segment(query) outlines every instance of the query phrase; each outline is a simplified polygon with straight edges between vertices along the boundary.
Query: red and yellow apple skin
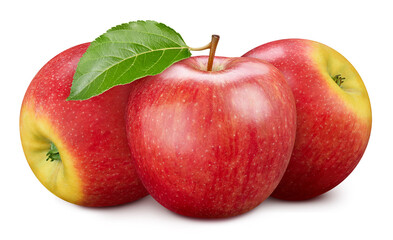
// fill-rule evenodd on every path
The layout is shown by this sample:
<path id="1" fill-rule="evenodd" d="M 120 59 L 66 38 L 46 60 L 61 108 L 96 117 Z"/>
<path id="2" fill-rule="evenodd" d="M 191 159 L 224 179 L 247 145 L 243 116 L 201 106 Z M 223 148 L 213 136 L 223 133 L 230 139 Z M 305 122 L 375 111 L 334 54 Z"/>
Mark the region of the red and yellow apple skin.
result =
<path id="1" fill-rule="evenodd" d="M 299 39 L 285 39 L 264 44 L 248 52 L 243 56 L 258 58 L 269 62 L 279 69 L 284 75 L 293 92 L 296 101 L 297 115 L 297 131 L 294 149 L 290 162 L 282 180 L 272 195 L 277 198 L 287 200 L 306 200 L 322 194 L 332 189 L 344 180 L 354 169 L 364 153 L 370 136 L 372 119 L 370 103 L 367 91 L 358 73 L 348 60 L 331 48 L 315 41 Z M 337 83 L 339 75 L 344 78 L 341 86 Z"/>
<path id="2" fill-rule="evenodd" d="M 134 201 L 148 194 L 138 178 L 131 160 L 131 156 L 127 142 L 125 128 L 125 110 L 131 85 L 118 86 L 100 95 L 84 101 L 65 101 L 69 94 L 77 64 L 79 60 L 90 44 L 86 43 L 71 48 L 61 53 L 48 62 L 33 79 L 25 95 L 22 105 L 20 117 L 20 131 L 22 144 L 26 158 L 35 175 L 46 188 L 59 197 L 67 201 L 80 205 L 98 207 L 116 205 Z M 48 160 L 46 155 L 50 149 L 52 143 L 57 147 L 61 160 Z"/>
<path id="3" fill-rule="evenodd" d="M 278 184 L 287 166 L 294 143 L 296 123 L 295 103 L 290 89 L 281 73 L 271 65 L 260 60 L 251 58 L 233 58 L 215 57 L 212 72 L 206 71 L 208 57 L 193 57 L 174 64 L 159 75 L 137 80 L 130 94 L 126 121 L 129 144 L 140 178 L 152 197 L 165 207 L 179 214 L 192 217 L 207 218 L 220 218 L 238 215 L 253 209 L 268 197 Z"/>

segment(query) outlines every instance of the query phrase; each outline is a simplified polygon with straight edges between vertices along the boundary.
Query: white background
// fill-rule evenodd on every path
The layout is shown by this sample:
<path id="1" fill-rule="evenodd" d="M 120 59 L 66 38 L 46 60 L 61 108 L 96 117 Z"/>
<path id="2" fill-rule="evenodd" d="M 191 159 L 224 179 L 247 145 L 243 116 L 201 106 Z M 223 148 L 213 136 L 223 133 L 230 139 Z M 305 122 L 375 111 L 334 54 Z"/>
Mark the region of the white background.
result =
<path id="1" fill-rule="evenodd" d="M 97 1 L 70 0 L 64 1 L 15 1 L 0 2 L 0 65 L 1 71 L 0 92 L 1 116 L 0 219 L 0 239 L 231 239 L 393 239 L 392 227 L 393 201 L 393 171 L 392 138 L 393 106 L 392 94 L 393 82 L 392 71 L 393 65 L 392 8 L 388 5 L 390 1 L 300 1 L 245 1 L 186 1 Z M 38 182 L 25 160 L 20 143 L 18 123 L 21 101 L 30 81 L 41 67 L 56 54 L 72 46 L 93 40 L 108 29 L 124 22 L 149 19 L 163 22 L 179 32 L 189 46 L 197 47 L 206 44 L 210 39 L 211 34 L 220 34 L 221 38 L 216 55 L 229 56 L 238 56 L 263 43 L 284 38 L 307 38 L 327 44 L 343 54 L 358 70 L 368 88 L 373 110 L 373 127 L 370 142 L 363 158 L 357 168 L 342 184 L 323 196 L 306 202 L 285 202 L 269 198 L 253 211 L 235 218 L 223 220 L 197 220 L 176 215 L 162 207 L 150 197 L 119 207 L 96 209 L 75 206 L 55 197 Z"/>

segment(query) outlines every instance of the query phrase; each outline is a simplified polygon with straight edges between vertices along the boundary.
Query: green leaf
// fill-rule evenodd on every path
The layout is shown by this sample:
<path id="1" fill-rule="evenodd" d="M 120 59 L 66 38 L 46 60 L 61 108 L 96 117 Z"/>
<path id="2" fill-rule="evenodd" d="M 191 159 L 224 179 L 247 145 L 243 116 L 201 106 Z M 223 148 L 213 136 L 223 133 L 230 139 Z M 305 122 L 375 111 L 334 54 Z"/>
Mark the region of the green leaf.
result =
<path id="1" fill-rule="evenodd" d="M 174 63 L 191 56 L 189 48 L 178 33 L 164 24 L 153 21 L 136 21 L 116 26 L 105 33 L 93 41 L 79 62 L 74 77 L 70 94 L 67 100 L 84 100 L 100 94 L 109 89 L 117 85 L 126 84 L 143 77 L 160 73 Z"/>

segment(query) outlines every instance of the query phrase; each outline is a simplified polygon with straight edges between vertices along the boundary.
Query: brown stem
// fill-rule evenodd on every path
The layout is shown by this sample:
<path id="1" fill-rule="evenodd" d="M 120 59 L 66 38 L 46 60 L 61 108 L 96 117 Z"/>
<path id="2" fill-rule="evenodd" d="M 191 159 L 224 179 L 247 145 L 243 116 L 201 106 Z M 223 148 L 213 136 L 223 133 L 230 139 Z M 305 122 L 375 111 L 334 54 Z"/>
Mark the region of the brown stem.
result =
<path id="1" fill-rule="evenodd" d="M 220 39 L 219 35 L 212 35 L 212 39 L 211 43 L 209 56 L 207 68 L 207 71 L 212 71 L 213 63 L 217 46 L 218 45 L 219 37 Z"/>
<path id="2" fill-rule="evenodd" d="M 212 39 L 210 43 L 204 46 L 198 48 L 194 48 L 190 47 L 188 48 L 192 51 L 200 51 L 208 49 L 210 49 L 208 63 L 207 67 L 207 71 L 212 71 L 213 63 L 217 46 L 220 37 L 218 36 L 220 35 L 212 35 Z"/>

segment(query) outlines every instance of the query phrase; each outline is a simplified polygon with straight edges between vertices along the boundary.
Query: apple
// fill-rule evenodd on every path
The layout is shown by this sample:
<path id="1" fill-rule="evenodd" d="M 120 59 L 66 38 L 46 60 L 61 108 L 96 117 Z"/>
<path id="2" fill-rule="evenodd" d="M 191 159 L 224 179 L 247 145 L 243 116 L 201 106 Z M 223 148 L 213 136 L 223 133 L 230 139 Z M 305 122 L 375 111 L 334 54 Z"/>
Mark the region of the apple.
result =
<path id="1" fill-rule="evenodd" d="M 287 200 L 306 200 L 320 195 L 330 190 L 339 184 L 354 170 L 364 153 L 370 136 L 372 119 L 370 103 L 367 91 L 358 73 L 348 60 L 331 48 L 315 41 L 300 39 L 284 39 L 262 45 L 246 53 L 243 57 L 252 57 L 268 61 L 280 70 L 284 75 L 293 92 L 296 101 L 297 115 L 297 129 L 295 145 L 289 165 L 283 178 L 272 195 L 277 198 Z"/>
<path id="2" fill-rule="evenodd" d="M 131 90 L 128 104 L 126 126 L 129 144 L 138 175 L 151 196 L 166 208 L 179 214 L 191 217 L 208 218 L 222 218 L 242 214 L 256 207 L 270 195 L 279 182 L 288 164 L 294 142 L 296 127 L 296 114 L 295 103 L 290 89 L 281 73 L 271 65 L 261 60 L 250 58 L 237 58 L 215 57 L 212 71 L 207 71 L 208 59 L 207 55 L 185 59 L 174 64 L 159 75 L 151 76 L 136 81 Z"/>
<path id="3" fill-rule="evenodd" d="M 131 85 L 118 86 L 100 95 L 84 101 L 65 101 L 69 94 L 73 78 L 78 62 L 90 44 L 86 43 L 71 48 L 61 53 L 48 62 L 38 73 L 32 81 L 26 92 L 21 109 L 20 118 L 20 132 L 23 149 L 29 165 L 40 182 L 50 191 L 66 201 L 80 205 L 98 207 L 116 205 L 134 201 L 148 194 L 137 176 L 128 146 L 125 128 L 125 112 L 128 96 L 131 89 Z"/>

